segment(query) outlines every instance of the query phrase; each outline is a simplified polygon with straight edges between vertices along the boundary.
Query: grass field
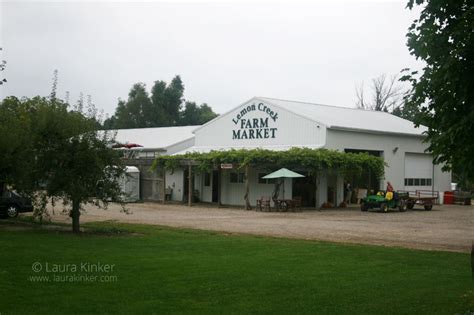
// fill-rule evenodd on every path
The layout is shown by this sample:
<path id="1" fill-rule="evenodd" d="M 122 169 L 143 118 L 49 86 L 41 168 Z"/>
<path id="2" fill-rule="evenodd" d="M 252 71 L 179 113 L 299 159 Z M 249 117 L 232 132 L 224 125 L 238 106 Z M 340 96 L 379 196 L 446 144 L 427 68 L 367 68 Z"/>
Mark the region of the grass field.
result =
<path id="1" fill-rule="evenodd" d="M 421 251 L 396 248 L 350 245 L 226 234 L 138 225 L 122 225 L 107 223 L 88 225 L 90 232 L 77 236 L 64 232 L 27 227 L 23 228 L 24 223 L 9 223 L 2 219 L 0 223 L 0 314 L 45 314 L 98 313 L 121 314 L 185 312 L 216 313 L 220 312 L 259 313 L 416 314 L 465 314 L 474 309 L 474 296 L 469 254 Z M 113 270 L 87 270 L 100 262 L 103 267 L 109 265 Z"/>

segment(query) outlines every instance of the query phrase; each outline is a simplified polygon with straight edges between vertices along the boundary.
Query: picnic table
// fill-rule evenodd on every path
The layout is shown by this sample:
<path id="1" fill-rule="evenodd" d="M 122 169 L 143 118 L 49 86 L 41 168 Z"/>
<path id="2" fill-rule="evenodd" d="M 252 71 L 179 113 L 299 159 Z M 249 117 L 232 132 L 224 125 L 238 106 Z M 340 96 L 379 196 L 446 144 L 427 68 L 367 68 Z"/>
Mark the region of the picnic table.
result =
<path id="1" fill-rule="evenodd" d="M 297 208 L 301 207 L 301 197 L 297 196 L 299 197 L 295 197 L 292 199 L 273 199 L 275 211 L 282 211 L 284 212 L 289 210 L 293 211 Z M 257 211 L 271 211 L 270 202 L 270 197 L 260 197 L 262 198 L 256 200 L 256 207 Z"/>

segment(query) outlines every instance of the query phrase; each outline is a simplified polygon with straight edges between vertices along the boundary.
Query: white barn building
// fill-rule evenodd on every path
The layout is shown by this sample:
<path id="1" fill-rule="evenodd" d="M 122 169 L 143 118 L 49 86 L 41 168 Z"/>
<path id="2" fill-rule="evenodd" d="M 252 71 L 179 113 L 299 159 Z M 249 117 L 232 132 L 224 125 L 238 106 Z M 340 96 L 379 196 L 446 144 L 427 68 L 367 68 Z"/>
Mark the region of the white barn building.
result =
<path id="1" fill-rule="evenodd" d="M 389 180 L 396 190 L 414 190 L 445 191 L 450 190 L 451 173 L 442 171 L 440 165 L 433 165 L 431 155 L 425 153 L 428 144 L 423 143 L 425 127 L 415 128 L 413 123 L 387 113 L 340 107 L 260 97 L 255 97 L 201 126 L 139 129 L 118 131 L 117 140 L 140 143 L 142 136 L 145 146 L 136 150 L 142 154 L 179 154 L 189 152 L 208 152 L 214 150 L 245 149 L 260 148 L 271 150 L 286 150 L 292 147 L 324 148 L 347 152 L 364 152 L 381 157 L 386 161 L 385 178 L 378 181 L 369 173 L 363 178 L 346 178 L 334 171 L 329 170 L 313 178 L 309 175 L 303 179 L 286 179 L 284 185 L 285 197 L 303 196 L 303 203 L 308 206 L 319 206 L 323 203 L 329 201 L 336 205 L 344 200 L 344 181 L 350 182 L 355 187 L 379 189 L 384 187 Z M 233 169 L 222 170 L 221 183 L 217 182 L 217 171 L 207 174 L 195 174 L 193 184 L 195 192 L 202 202 L 217 202 L 217 191 L 220 185 L 221 203 L 232 205 L 243 205 L 245 187 L 242 174 Z M 269 171 L 254 168 L 249 171 L 250 197 L 253 206 L 256 199 L 262 196 L 270 196 L 275 186 L 260 178 Z M 171 199 L 178 201 L 186 199 L 186 170 L 176 170 L 166 175 L 166 186 L 172 189 Z M 304 169 L 294 171 L 305 173 Z"/>

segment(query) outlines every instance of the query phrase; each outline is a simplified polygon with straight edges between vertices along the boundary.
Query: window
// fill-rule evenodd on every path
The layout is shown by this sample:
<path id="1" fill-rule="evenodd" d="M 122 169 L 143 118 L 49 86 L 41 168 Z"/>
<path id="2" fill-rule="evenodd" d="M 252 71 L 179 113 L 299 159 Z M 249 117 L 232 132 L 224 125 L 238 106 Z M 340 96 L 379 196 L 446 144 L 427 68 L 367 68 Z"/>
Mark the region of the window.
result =
<path id="1" fill-rule="evenodd" d="M 210 186 L 211 178 L 209 171 L 208 173 L 207 171 L 204 175 L 204 186 L 208 187 Z"/>
<path id="2" fill-rule="evenodd" d="M 405 186 L 431 186 L 432 184 L 432 179 L 430 178 L 405 178 Z"/>
<path id="3" fill-rule="evenodd" d="M 230 183 L 244 183 L 245 179 L 245 174 L 243 173 L 239 173 L 234 172 L 230 173 Z"/>

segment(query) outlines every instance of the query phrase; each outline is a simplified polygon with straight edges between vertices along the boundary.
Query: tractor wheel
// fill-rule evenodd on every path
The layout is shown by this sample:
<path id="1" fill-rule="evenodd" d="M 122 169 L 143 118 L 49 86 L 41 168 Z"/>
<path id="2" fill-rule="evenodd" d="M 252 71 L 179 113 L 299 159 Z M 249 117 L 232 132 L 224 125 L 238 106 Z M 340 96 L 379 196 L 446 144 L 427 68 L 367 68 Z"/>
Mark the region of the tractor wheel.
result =
<path id="1" fill-rule="evenodd" d="M 407 208 L 411 210 L 412 210 L 415 204 L 414 202 L 407 202 Z"/>
<path id="2" fill-rule="evenodd" d="M 399 211 L 402 212 L 406 212 L 407 210 L 407 203 L 406 205 L 405 201 L 401 200 L 399 204 Z"/>
<path id="3" fill-rule="evenodd" d="M 424 209 L 428 211 L 432 210 L 432 205 L 426 205 L 425 204 Z"/>
<path id="4" fill-rule="evenodd" d="M 361 211 L 365 212 L 368 211 L 369 207 L 366 203 L 361 203 L 360 207 Z"/>
<path id="5" fill-rule="evenodd" d="M 388 205 L 386 203 L 382 203 L 380 206 L 380 210 L 385 213 L 389 212 L 388 211 Z"/>

